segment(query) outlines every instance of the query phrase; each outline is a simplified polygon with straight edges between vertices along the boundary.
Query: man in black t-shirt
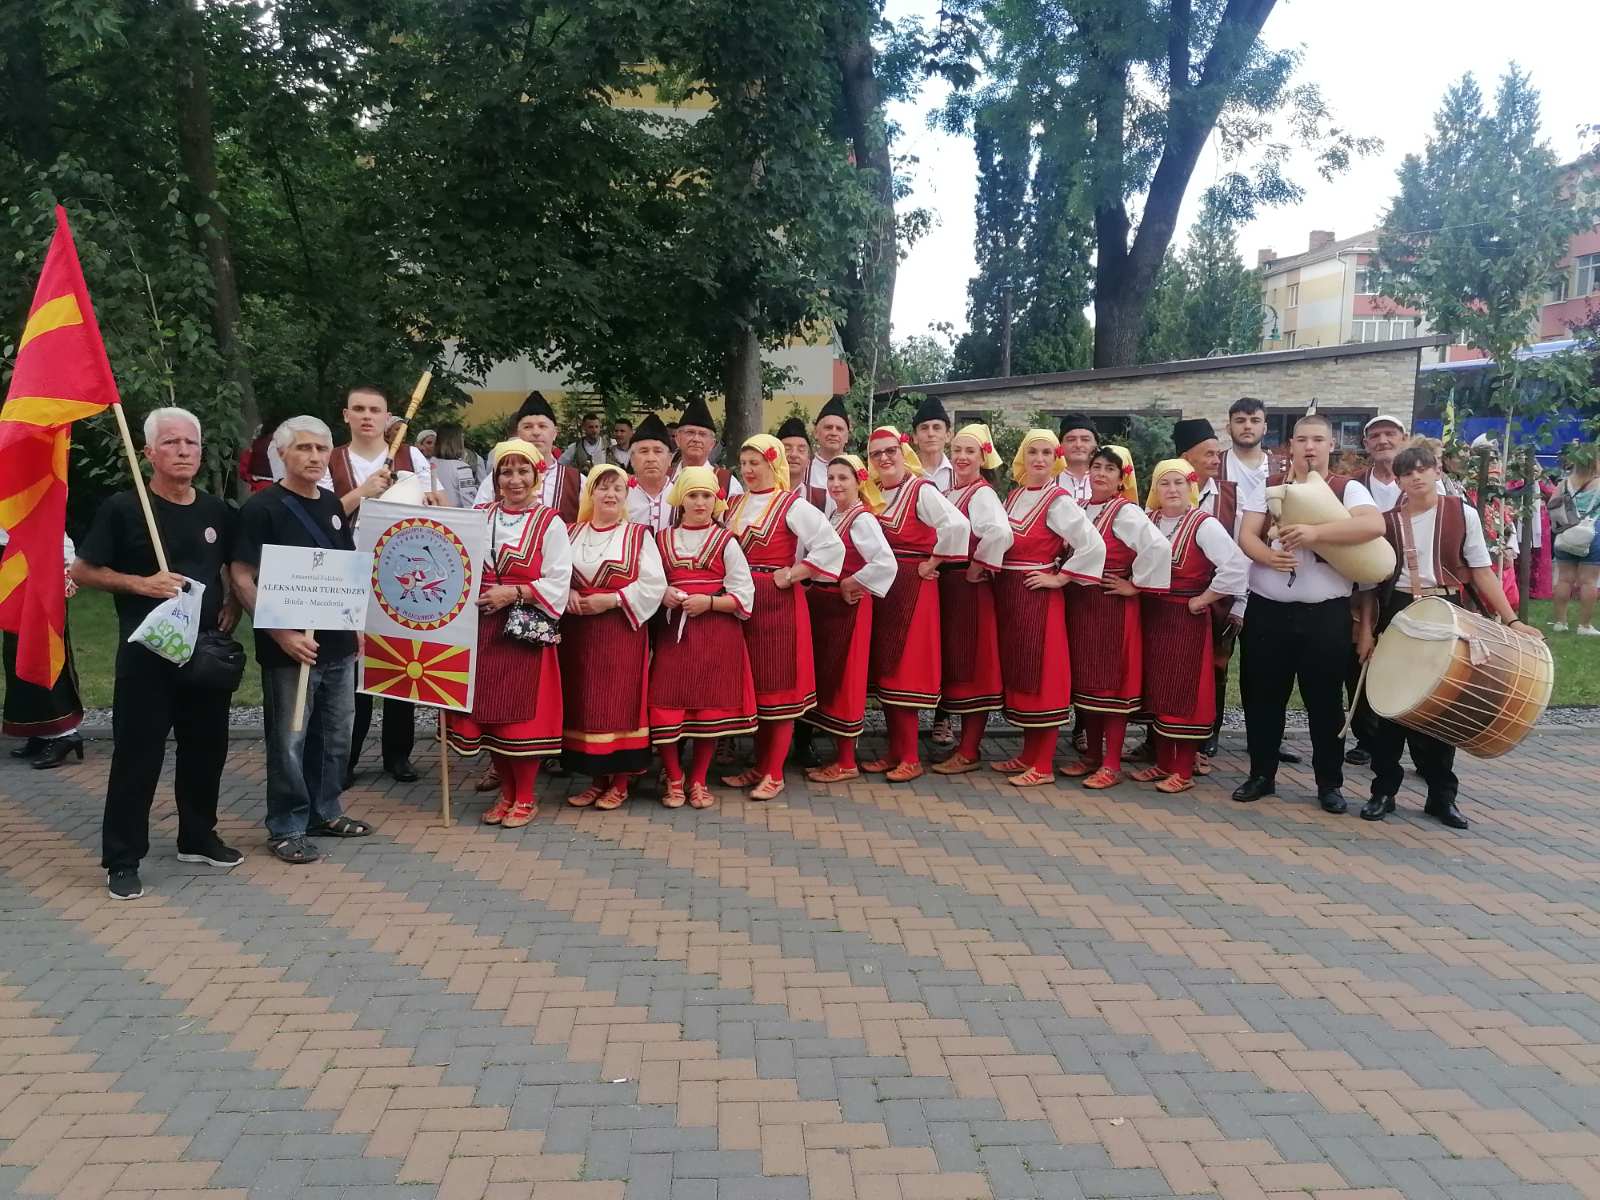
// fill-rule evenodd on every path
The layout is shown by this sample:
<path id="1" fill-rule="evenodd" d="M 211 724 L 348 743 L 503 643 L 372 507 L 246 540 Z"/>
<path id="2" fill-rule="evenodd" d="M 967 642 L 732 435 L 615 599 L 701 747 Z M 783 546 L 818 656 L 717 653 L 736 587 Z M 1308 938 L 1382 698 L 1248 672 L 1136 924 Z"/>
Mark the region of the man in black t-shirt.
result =
<path id="1" fill-rule="evenodd" d="M 344 816 L 340 801 L 353 727 L 357 638 L 352 631 L 255 630 L 255 646 L 262 674 L 267 760 L 267 825 L 269 846 L 276 857 L 291 864 L 311 863 L 320 857 L 307 836 L 357 837 L 371 833 L 369 824 Z M 313 416 L 296 416 L 279 426 L 272 440 L 286 467 L 283 480 L 255 495 L 242 507 L 231 576 L 244 607 L 254 613 L 258 570 L 264 544 L 340 550 L 353 550 L 348 516 L 338 498 L 320 487 L 333 446 L 328 425 Z M 303 730 L 290 729 L 301 665 L 310 667 Z"/>
<path id="2" fill-rule="evenodd" d="M 149 850 L 149 816 L 170 733 L 176 737 L 175 795 L 179 818 L 178 859 L 232 868 L 243 858 L 216 835 L 218 791 L 228 749 L 230 692 L 193 687 L 178 666 L 128 639 L 151 611 L 193 581 L 203 586 L 200 630 L 232 631 L 240 612 L 226 582 L 224 569 L 232 555 L 236 514 L 223 501 L 193 488 L 202 461 L 201 430 L 196 417 L 181 408 L 163 408 L 151 413 L 145 424 L 145 455 L 153 467 L 149 498 L 170 570 L 161 572 L 136 492 L 117 494 L 98 510 L 88 536 L 78 545 L 72 575 L 79 585 L 113 593 L 119 628 L 113 713 L 113 751 L 103 824 L 103 865 L 113 899 L 133 899 L 143 894 L 138 868 Z"/>

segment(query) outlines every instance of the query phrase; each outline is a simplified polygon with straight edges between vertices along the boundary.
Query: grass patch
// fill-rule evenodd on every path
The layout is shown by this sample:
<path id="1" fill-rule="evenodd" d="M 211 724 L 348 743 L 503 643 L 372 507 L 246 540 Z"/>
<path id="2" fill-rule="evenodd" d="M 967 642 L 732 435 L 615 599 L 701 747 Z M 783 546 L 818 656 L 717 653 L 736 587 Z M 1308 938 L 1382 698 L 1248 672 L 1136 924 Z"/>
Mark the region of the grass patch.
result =
<path id="1" fill-rule="evenodd" d="M 117 643 L 117 625 L 110 595 L 85 590 L 69 603 L 69 617 L 84 703 L 88 707 L 109 707 L 112 702 L 114 661 Z M 1546 600 L 1531 603 L 1531 622 L 1546 632 L 1557 669 L 1551 704 L 1555 706 L 1600 706 L 1600 638 L 1581 637 L 1573 633 L 1550 634 L 1551 604 Z M 249 623 L 245 617 L 236 633 L 253 659 L 233 700 L 237 706 L 258 706 L 261 702 L 259 669 L 254 665 Z M 1239 707 L 1237 653 L 1230 676 L 1229 705 Z M 1298 709 L 1302 707 L 1297 691 L 1291 698 L 1290 707 Z"/>

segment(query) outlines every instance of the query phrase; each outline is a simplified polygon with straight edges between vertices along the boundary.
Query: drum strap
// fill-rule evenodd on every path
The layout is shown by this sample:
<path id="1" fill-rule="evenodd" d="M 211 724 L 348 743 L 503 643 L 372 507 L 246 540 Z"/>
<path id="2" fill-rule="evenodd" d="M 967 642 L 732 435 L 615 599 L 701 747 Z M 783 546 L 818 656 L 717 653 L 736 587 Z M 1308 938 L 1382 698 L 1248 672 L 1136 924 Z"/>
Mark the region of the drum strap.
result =
<path id="1" fill-rule="evenodd" d="M 1422 586 L 1420 582 L 1420 570 L 1417 552 L 1414 544 L 1408 502 L 1410 497 L 1403 493 L 1399 502 L 1399 516 L 1397 523 L 1401 546 L 1408 573 L 1411 594 L 1414 601 L 1422 598 Z"/>

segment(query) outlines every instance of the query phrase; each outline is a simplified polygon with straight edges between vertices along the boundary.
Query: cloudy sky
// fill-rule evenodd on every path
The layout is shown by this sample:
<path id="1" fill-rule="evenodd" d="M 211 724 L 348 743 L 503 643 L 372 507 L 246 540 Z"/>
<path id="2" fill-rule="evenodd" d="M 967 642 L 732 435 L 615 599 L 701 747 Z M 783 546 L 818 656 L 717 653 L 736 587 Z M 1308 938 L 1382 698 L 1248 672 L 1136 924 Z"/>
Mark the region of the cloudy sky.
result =
<path id="1" fill-rule="evenodd" d="M 1358 132 L 1383 138 L 1384 149 L 1329 184 L 1304 167 L 1295 178 L 1307 188 L 1304 202 L 1268 212 L 1243 230 L 1239 246 L 1251 264 L 1258 248 L 1271 247 L 1283 255 L 1304 249 L 1309 229 L 1328 229 L 1343 237 L 1373 227 L 1392 194 L 1396 169 L 1406 152 L 1421 151 L 1443 91 L 1464 72 L 1473 70 L 1486 93 L 1513 60 L 1529 71 L 1543 98 L 1544 129 L 1556 152 L 1569 159 L 1581 149 L 1578 126 L 1600 122 L 1600 29 L 1593 0 L 1392 0 L 1386 3 L 1344 3 L 1339 0 L 1280 0 L 1263 33 L 1272 46 L 1299 46 L 1305 54 L 1300 78 L 1318 81 L 1339 122 Z M 930 84 L 915 103 L 896 105 L 892 115 L 904 130 L 898 150 L 919 157 L 910 204 L 925 206 L 935 214 L 935 229 L 912 249 L 899 274 L 894 315 L 896 336 L 925 332 L 932 322 L 952 322 L 959 331 L 966 328 L 966 285 L 974 269 L 973 249 L 975 165 L 969 140 L 929 130 L 925 117 L 943 99 L 943 88 Z M 1193 176 L 1182 227 L 1191 222 L 1201 191 L 1225 167 L 1208 148 Z M 939 0 L 887 0 L 890 19 L 916 14 L 932 22 Z"/>

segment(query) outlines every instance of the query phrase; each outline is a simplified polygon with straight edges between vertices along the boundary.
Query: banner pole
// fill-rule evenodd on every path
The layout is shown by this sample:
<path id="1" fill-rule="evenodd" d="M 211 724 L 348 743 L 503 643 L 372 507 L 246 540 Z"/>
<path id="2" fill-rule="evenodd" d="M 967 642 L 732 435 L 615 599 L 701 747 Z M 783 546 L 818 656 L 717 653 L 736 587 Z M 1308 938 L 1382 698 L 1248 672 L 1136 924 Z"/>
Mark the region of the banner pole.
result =
<path id="1" fill-rule="evenodd" d="M 432 378 L 431 371 L 424 371 L 414 389 L 406 411 L 389 444 L 388 458 L 391 466 L 409 429 L 409 425 L 419 409 Z"/>
<path id="2" fill-rule="evenodd" d="M 302 663 L 299 670 L 295 700 L 291 723 L 291 731 L 298 733 L 304 729 L 304 720 L 309 681 L 310 665 Z M 314 636 L 315 631 L 307 628 L 304 632 L 307 637 Z"/>
<path id="3" fill-rule="evenodd" d="M 145 518 L 159 570 L 164 574 L 170 570 L 160 537 L 123 406 L 120 402 L 110 405 L 115 414 L 122 442 L 129 464 L 134 484 Z"/>
<path id="4" fill-rule="evenodd" d="M 449 749 L 447 743 L 446 722 L 446 714 L 442 708 L 438 712 L 438 730 L 440 746 L 441 787 L 442 795 L 442 822 L 446 827 L 452 824 L 450 778 Z"/>

